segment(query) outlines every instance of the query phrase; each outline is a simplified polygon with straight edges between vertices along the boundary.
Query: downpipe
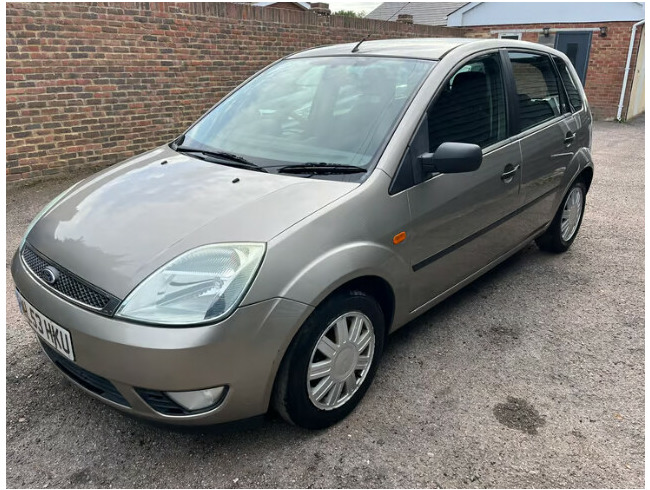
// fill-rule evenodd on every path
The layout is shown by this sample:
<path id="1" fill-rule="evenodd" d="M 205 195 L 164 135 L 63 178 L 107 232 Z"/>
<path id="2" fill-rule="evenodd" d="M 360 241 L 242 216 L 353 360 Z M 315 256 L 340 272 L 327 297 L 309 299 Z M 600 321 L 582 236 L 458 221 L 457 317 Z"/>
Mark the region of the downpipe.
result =
<path id="1" fill-rule="evenodd" d="M 623 83 L 619 103 L 618 110 L 616 118 L 618 122 L 622 122 L 622 116 L 625 93 L 626 92 L 628 76 L 630 71 L 631 59 L 634 46 L 634 43 L 637 27 L 645 23 L 645 20 L 641 20 L 633 25 L 630 40 L 625 71 Z"/>

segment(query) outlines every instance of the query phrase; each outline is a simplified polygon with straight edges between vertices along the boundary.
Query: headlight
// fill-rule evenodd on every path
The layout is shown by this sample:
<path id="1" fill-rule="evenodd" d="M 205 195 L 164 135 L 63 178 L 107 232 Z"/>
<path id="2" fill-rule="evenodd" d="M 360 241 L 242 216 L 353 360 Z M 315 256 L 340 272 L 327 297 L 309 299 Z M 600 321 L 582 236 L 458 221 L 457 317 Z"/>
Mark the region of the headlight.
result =
<path id="1" fill-rule="evenodd" d="M 60 201 L 70 193 L 81 181 L 76 183 L 60 194 L 47 204 L 35 217 L 31 222 L 28 227 L 23 237 L 20 246 L 21 250 L 26 240 L 27 235 L 28 235 L 36 223 L 48 212 Z"/>
<path id="2" fill-rule="evenodd" d="M 265 245 L 260 243 L 230 243 L 203 246 L 184 253 L 155 272 L 136 287 L 123 302 L 116 314 L 121 317 L 158 324 L 181 325 L 194 324 L 225 317 L 238 305 L 257 272 L 265 251 Z"/>

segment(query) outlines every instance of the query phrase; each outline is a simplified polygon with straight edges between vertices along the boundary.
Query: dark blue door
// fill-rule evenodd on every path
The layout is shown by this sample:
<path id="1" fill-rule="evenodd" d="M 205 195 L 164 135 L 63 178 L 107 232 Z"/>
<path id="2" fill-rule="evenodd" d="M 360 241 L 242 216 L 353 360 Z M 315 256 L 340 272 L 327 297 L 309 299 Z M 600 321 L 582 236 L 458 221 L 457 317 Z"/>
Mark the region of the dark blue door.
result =
<path id="1" fill-rule="evenodd" d="M 591 30 L 584 32 L 558 32 L 556 35 L 555 48 L 560 51 L 566 54 L 571 61 L 575 68 L 584 87 L 585 84 L 592 34 Z"/>

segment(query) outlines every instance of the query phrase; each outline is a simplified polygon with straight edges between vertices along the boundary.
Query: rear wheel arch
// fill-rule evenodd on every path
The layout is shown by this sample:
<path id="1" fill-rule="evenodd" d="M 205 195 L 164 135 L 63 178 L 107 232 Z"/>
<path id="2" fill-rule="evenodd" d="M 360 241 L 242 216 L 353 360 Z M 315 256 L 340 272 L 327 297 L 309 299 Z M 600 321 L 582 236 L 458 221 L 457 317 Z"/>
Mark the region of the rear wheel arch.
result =
<path id="1" fill-rule="evenodd" d="M 585 167 L 576 178 L 576 180 L 581 179 L 585 184 L 587 192 L 589 191 L 591 183 L 593 179 L 593 173 L 594 175 L 593 167 L 589 166 Z"/>
<path id="2" fill-rule="evenodd" d="M 581 175 L 574 179 L 569 189 L 562 199 L 559 207 L 554 217 L 549 226 L 542 235 L 537 237 L 535 240 L 540 249 L 552 253 L 563 253 L 569 249 L 576 237 L 584 216 L 585 200 L 587 192 L 587 184 Z"/>
<path id="3" fill-rule="evenodd" d="M 591 163 L 591 159 L 585 159 L 587 158 L 584 152 L 578 152 L 577 158 L 579 156 L 584 160 L 573 160 L 578 167 L 570 176 L 566 174 L 566 181 L 558 187 L 555 204 L 553 208 L 554 212 L 553 217 L 554 217 L 562 204 L 567 192 L 574 186 L 576 182 L 580 181 L 584 182 L 586 190 L 585 194 L 588 194 L 593 178 L 594 172 L 593 166 Z M 549 224 L 550 225 L 553 218 L 550 217 Z"/>

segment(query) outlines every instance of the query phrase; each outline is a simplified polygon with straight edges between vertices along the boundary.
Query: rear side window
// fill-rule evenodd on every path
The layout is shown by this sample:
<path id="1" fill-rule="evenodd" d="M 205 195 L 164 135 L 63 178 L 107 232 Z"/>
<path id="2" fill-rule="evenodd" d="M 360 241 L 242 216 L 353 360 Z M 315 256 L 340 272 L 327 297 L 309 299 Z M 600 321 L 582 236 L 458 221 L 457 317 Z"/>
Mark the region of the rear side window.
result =
<path id="1" fill-rule="evenodd" d="M 434 152 L 442 142 L 459 142 L 476 144 L 484 148 L 505 138 L 507 134 L 505 108 L 505 95 L 501 73 L 500 59 L 497 53 L 476 58 L 463 66 L 454 74 L 444 86 L 440 95 L 429 109 L 428 114 L 429 142 L 430 151 Z"/>
<path id="2" fill-rule="evenodd" d="M 519 106 L 520 131 L 522 131 L 559 116 L 561 112 L 561 104 L 557 77 L 548 56 L 529 53 L 510 52 L 509 56 L 512 66 Z"/>
<path id="3" fill-rule="evenodd" d="M 579 111 L 584 106 L 578 89 L 565 62 L 560 58 L 554 56 L 554 60 L 558 69 L 559 73 L 565 87 L 569 100 L 575 111 Z"/>

